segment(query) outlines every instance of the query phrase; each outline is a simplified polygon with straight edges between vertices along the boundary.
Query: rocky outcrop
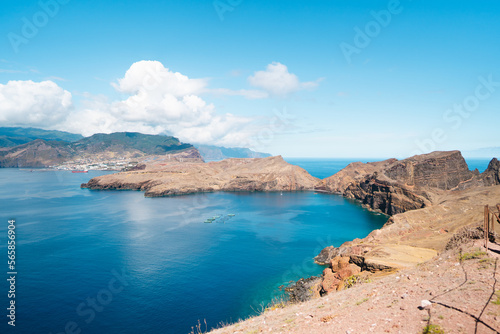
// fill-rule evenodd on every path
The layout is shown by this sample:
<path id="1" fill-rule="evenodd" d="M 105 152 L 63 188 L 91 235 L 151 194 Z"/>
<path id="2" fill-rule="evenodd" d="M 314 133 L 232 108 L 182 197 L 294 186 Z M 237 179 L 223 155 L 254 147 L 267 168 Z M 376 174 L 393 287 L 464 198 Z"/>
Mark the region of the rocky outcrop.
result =
<path id="1" fill-rule="evenodd" d="M 383 170 L 383 172 L 388 178 L 396 181 L 408 187 L 424 187 L 435 188 L 443 190 L 450 190 L 456 188 L 462 183 L 469 181 L 474 177 L 474 173 L 470 171 L 466 162 L 459 151 L 452 151 L 450 152 L 435 152 L 428 154 L 415 156 L 401 161 L 397 161 Z"/>
<path id="2" fill-rule="evenodd" d="M 459 151 L 451 151 L 447 152 L 435 152 L 428 154 L 416 156 L 399 161 L 395 159 L 391 159 L 379 162 L 365 163 L 358 162 L 351 164 L 338 173 L 324 180 L 316 186 L 317 190 L 341 194 L 345 197 L 361 201 L 365 206 L 373 210 L 390 215 L 401 213 L 426 207 L 432 204 L 437 196 L 444 191 L 453 190 L 461 190 L 481 186 L 500 184 L 499 173 L 500 163 L 495 159 L 490 163 L 490 167 L 482 174 L 476 171 L 470 171 L 465 160 Z"/>
<path id="3" fill-rule="evenodd" d="M 374 210 L 390 215 L 400 213 L 425 207 L 430 202 L 426 197 L 426 193 L 422 191 L 418 194 L 400 183 L 386 180 L 379 179 L 376 174 L 368 176 L 362 181 L 350 184 L 346 189 L 343 194 L 346 198 L 358 199 L 366 206 Z"/>
<path id="4" fill-rule="evenodd" d="M 187 194 L 201 192 L 226 191 L 290 191 L 311 190 L 320 180 L 313 177 L 303 169 L 285 162 L 281 156 L 267 158 L 255 159 L 229 159 L 218 162 L 200 163 L 174 163 L 156 164 L 153 168 L 146 166 L 144 171 L 131 171 L 101 176 L 91 179 L 87 184 L 82 184 L 82 188 L 97 189 L 128 189 L 145 191 L 145 197 L 156 197 Z"/>
<path id="5" fill-rule="evenodd" d="M 498 161 L 495 157 L 489 164 L 488 168 L 481 174 L 484 185 L 488 186 L 495 185 L 500 185 L 500 161 Z"/>
<path id="6" fill-rule="evenodd" d="M 331 260 L 329 267 L 324 269 L 323 274 L 323 279 L 321 283 L 321 289 L 320 294 L 323 295 L 333 292 L 342 290 L 344 288 L 346 283 L 345 280 L 353 276 L 361 273 L 361 268 L 355 264 L 350 262 L 350 256 L 337 256 Z"/>
<path id="7" fill-rule="evenodd" d="M 297 281 L 285 288 L 285 292 L 287 293 L 290 302 L 294 303 L 303 302 L 315 298 L 320 297 L 322 277 L 318 276 L 314 276 L 307 278 L 303 278 Z"/>

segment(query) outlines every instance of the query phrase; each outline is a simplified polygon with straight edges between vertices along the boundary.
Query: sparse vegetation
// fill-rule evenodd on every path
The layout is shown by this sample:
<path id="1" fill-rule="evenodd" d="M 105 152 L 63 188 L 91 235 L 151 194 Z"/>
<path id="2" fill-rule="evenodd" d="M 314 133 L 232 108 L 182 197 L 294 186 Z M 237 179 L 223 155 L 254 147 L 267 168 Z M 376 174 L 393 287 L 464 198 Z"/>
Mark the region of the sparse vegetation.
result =
<path id="1" fill-rule="evenodd" d="M 366 283 L 370 283 L 371 281 L 371 279 L 369 277 L 360 275 L 354 275 L 350 276 L 344 280 L 344 288 L 346 289 L 351 288 L 356 285 L 359 284 Z"/>
<path id="2" fill-rule="evenodd" d="M 263 308 L 263 312 L 259 312 L 259 313 L 263 313 L 267 311 L 271 311 L 284 308 L 289 304 L 289 301 L 282 296 L 281 297 L 277 297 L 273 298 L 273 300 Z"/>
<path id="3" fill-rule="evenodd" d="M 478 249 L 472 252 L 468 253 L 461 253 L 459 257 L 459 259 L 461 262 L 467 260 L 474 259 L 478 259 L 486 255 L 487 255 L 487 253 Z"/>
<path id="4" fill-rule="evenodd" d="M 206 320 L 204 320 L 204 330 L 202 329 L 202 325 L 200 321 L 201 320 L 198 320 L 198 324 L 194 327 L 191 327 L 192 329 L 190 333 L 188 334 L 199 334 L 208 333 L 208 328 Z"/>
<path id="5" fill-rule="evenodd" d="M 370 298 L 365 298 L 361 300 L 357 302 L 356 301 L 356 305 L 361 305 L 363 303 L 368 301 L 369 299 Z"/>
<path id="6" fill-rule="evenodd" d="M 423 334 L 444 334 L 444 330 L 438 325 L 430 324 L 426 326 L 423 331 Z"/>
<path id="7" fill-rule="evenodd" d="M 495 294 L 496 300 L 492 300 L 491 302 L 496 305 L 500 305 L 500 290 L 496 291 Z"/>

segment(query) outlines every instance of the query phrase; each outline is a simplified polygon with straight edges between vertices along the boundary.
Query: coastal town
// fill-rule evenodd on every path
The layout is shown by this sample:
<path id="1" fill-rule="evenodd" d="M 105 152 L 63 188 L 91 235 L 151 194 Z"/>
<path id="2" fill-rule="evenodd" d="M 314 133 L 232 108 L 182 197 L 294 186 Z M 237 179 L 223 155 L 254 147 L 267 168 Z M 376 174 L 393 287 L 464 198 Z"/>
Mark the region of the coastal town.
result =
<path id="1" fill-rule="evenodd" d="M 95 159 L 88 157 L 90 158 L 85 158 L 68 161 L 61 164 L 51 166 L 48 168 L 60 170 L 75 171 L 89 171 L 93 170 L 108 171 L 119 171 L 128 170 L 137 166 L 138 161 L 133 161 L 124 157 L 117 158 L 108 160 L 99 160 Z"/>

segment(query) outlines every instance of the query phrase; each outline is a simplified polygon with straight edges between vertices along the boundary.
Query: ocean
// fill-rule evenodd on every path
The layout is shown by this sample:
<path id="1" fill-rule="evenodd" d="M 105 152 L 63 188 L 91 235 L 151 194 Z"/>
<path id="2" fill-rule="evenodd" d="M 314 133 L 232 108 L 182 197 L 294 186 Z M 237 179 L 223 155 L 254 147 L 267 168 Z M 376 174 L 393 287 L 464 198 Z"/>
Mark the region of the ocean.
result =
<path id="1" fill-rule="evenodd" d="M 323 248 L 330 245 L 338 246 L 348 240 L 364 237 L 387 222 L 387 216 L 370 212 L 357 203 L 338 196 L 311 192 L 281 193 L 213 193 L 164 198 L 145 198 L 143 193 L 135 191 L 93 191 L 80 188 L 80 184 L 106 172 L 79 174 L 63 171 L 0 169 L 0 200 L 2 204 L 0 232 L 0 254 L 4 254 L 0 302 L 3 312 L 0 333 L 188 333 L 200 322 L 204 330 L 206 321 L 208 328 L 257 314 L 266 303 L 282 294 L 279 287 L 290 281 L 321 273 L 324 268 L 313 263 L 313 258 Z M 15 274 L 15 329 L 8 324 L 9 292 L 7 259 L 8 222 L 14 218 L 16 227 Z M 314 176 L 327 177 L 346 166 L 350 161 L 321 159 L 289 159 L 294 163 L 305 168 Z M 213 224 L 204 223 L 207 218 L 218 217 Z"/>

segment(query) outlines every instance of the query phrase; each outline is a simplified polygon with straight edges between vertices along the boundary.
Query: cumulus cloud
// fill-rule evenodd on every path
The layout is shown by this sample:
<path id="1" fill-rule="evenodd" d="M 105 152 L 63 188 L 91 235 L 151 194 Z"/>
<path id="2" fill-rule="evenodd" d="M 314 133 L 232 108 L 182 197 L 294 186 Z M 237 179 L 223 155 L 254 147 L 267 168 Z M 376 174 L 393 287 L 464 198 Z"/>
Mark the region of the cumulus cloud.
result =
<path id="1" fill-rule="evenodd" d="M 305 89 L 312 89 L 318 86 L 318 82 L 300 82 L 299 78 L 294 74 L 289 72 L 287 66 L 277 62 L 273 62 L 267 66 L 266 70 L 262 71 L 258 71 L 247 79 L 252 86 L 260 88 L 272 95 L 279 96 L 284 96 L 297 91 Z"/>
<path id="2" fill-rule="evenodd" d="M 126 72 L 124 78 L 118 79 L 118 83 L 112 84 L 117 90 L 124 93 L 135 94 L 141 91 L 146 91 L 155 92 L 172 95 L 176 97 L 180 97 L 192 94 L 198 94 L 203 91 L 207 84 L 206 79 L 190 79 L 186 76 L 178 72 L 172 72 L 160 62 L 156 61 L 140 61 L 133 64 Z"/>
<path id="3" fill-rule="evenodd" d="M 108 133 L 120 131 L 134 131 L 151 134 L 165 134 L 174 135 L 184 142 L 232 146 L 246 146 L 250 139 L 260 128 L 252 119 L 228 113 L 218 113 L 214 105 L 204 100 L 201 95 L 207 93 L 240 96 L 250 99 L 266 98 L 272 95 L 281 96 L 303 89 L 317 87 L 317 82 L 300 82 L 296 75 L 288 72 L 287 66 L 277 63 L 270 64 L 265 71 L 259 71 L 248 79 L 250 84 L 259 88 L 249 90 L 209 89 L 207 79 L 190 78 L 178 72 L 171 71 L 158 61 L 140 61 L 131 65 L 122 77 L 111 84 L 123 97 L 113 101 L 104 96 L 84 95 L 77 107 L 73 107 L 71 94 L 52 81 L 35 82 L 31 81 L 11 81 L 4 85 L 0 85 L 0 121 L 2 125 L 19 126 L 30 126 L 69 131 L 87 136 L 97 133 Z"/>
<path id="4" fill-rule="evenodd" d="M 31 81 L 9 81 L 6 85 L 0 84 L 0 123 L 5 126 L 26 126 L 49 127 L 61 122 L 65 119 L 72 107 L 72 97 L 71 93 L 63 89 L 52 81 L 35 82 Z"/>
<path id="5" fill-rule="evenodd" d="M 207 143 L 219 145 L 237 145 L 245 139 L 246 133 L 245 127 L 252 120 L 230 114 L 217 114 L 214 105 L 206 102 L 198 95 L 206 90 L 207 83 L 206 79 L 192 79 L 180 73 L 171 71 L 158 61 L 140 61 L 132 65 L 122 78 L 112 84 L 118 92 L 128 95 L 124 100 L 109 102 L 106 98 L 96 97 L 88 99 L 81 110 L 73 112 L 63 126 L 69 131 L 82 130 L 81 124 L 85 124 L 83 134 L 88 135 L 98 132 L 108 133 L 118 131 L 136 131 L 153 134 L 164 133 L 171 134 L 186 142 L 197 143 Z"/>

